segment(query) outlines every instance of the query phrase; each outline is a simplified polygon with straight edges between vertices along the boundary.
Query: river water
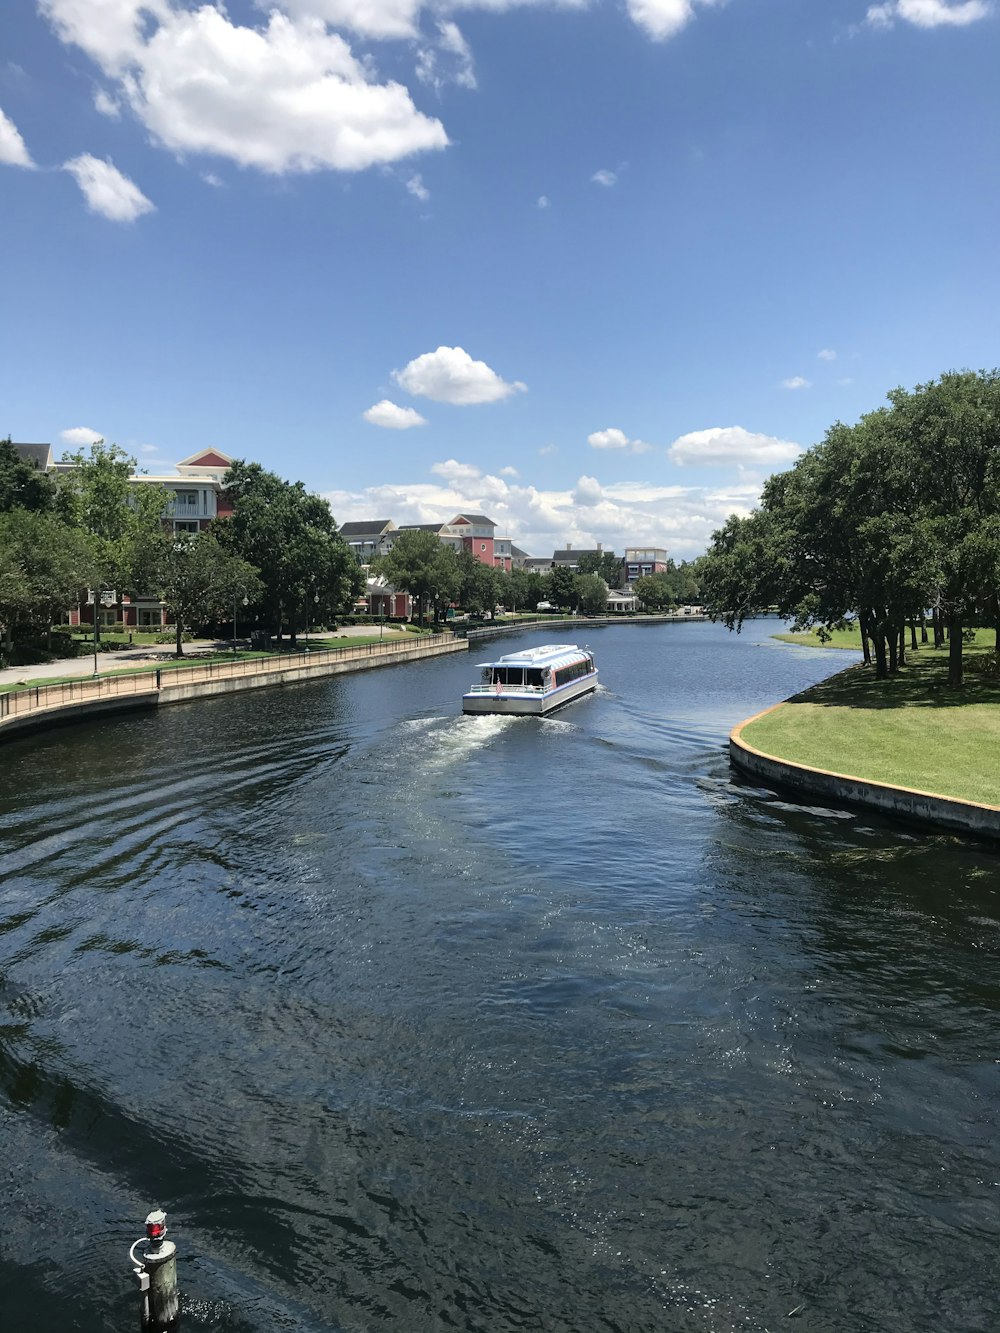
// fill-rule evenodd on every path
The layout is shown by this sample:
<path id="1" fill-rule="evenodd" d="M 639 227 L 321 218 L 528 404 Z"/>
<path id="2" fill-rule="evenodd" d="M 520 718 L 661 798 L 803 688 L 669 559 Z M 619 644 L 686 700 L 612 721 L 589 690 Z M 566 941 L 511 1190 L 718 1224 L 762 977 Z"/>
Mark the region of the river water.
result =
<path id="1" fill-rule="evenodd" d="M 0 1325 L 14 1333 L 131 1331 L 137 1306 L 125 1253 L 149 1208 L 162 1203 L 178 1244 L 186 1329 L 600 1333 L 920 1332 L 998 1329 L 1000 856 L 984 846 L 785 800 L 733 779 L 724 742 L 732 724 L 842 666 L 850 657 L 775 644 L 773 622 L 756 621 L 739 638 L 712 624 L 590 629 L 602 688 L 550 721 L 461 717 L 460 698 L 483 658 L 544 639 L 536 632 L 452 658 L 95 722 L 2 747 L 0 761 Z"/>

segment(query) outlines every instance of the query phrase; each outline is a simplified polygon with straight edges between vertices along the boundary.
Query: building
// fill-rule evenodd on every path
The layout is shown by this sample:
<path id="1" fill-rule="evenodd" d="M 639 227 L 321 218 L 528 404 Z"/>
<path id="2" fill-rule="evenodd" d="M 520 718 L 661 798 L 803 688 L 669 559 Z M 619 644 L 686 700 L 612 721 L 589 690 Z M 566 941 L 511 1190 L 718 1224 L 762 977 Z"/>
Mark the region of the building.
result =
<path id="1" fill-rule="evenodd" d="M 653 574 L 666 572 L 668 567 L 668 556 L 665 548 L 648 548 L 626 548 L 624 560 L 625 568 L 625 586 L 628 590 L 638 578 Z"/>
<path id="2" fill-rule="evenodd" d="M 356 556 L 362 566 L 367 566 L 375 559 L 388 553 L 392 548 L 394 535 L 398 530 L 391 519 L 379 519 L 345 523 L 340 526 L 340 534 Z"/>

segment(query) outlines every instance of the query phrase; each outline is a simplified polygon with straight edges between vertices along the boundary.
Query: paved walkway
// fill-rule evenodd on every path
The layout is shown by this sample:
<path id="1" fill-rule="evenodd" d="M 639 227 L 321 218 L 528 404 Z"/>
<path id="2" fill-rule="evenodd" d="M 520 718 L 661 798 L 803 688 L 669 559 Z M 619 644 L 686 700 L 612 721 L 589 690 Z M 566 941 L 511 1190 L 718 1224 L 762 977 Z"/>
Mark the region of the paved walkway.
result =
<path id="1" fill-rule="evenodd" d="M 77 657 L 57 660 L 49 663 L 17 666 L 0 669 L 0 686 L 54 678 L 88 678 L 94 675 L 94 653 L 90 653 Z M 178 662 L 174 650 L 169 644 L 137 645 L 113 652 L 97 652 L 97 674 L 127 667 L 154 666 Z M 185 659 L 221 652 L 232 648 L 232 640 L 201 639 L 184 642 Z M 333 633 L 307 635 L 299 634 L 298 642 L 356 637 L 372 637 L 373 627 L 365 625 L 342 626 Z M 387 626 L 384 631 L 385 639 L 397 638 L 406 632 Z M 242 639 L 238 646 L 244 650 L 250 649 L 248 641 Z"/>

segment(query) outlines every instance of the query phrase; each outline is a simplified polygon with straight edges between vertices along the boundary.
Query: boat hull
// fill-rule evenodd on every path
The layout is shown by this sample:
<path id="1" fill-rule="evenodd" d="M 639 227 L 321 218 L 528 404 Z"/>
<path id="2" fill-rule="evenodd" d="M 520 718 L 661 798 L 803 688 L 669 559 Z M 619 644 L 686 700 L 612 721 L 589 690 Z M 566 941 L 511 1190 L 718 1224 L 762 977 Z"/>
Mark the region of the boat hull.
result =
<path id="1" fill-rule="evenodd" d="M 493 714 L 523 716 L 546 716 L 578 698 L 595 690 L 598 684 L 597 671 L 544 693 L 519 693 L 516 688 L 499 691 L 483 691 L 468 693 L 463 696 L 463 714 Z"/>

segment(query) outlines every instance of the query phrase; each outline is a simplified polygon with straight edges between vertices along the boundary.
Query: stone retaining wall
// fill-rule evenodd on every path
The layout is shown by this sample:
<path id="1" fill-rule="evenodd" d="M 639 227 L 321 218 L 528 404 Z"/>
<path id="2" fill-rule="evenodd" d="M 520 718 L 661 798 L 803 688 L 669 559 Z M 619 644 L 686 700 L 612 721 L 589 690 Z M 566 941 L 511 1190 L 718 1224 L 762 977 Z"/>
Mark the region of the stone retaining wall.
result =
<path id="1" fill-rule="evenodd" d="M 768 786 L 821 798 L 828 804 L 865 808 L 896 818 L 1000 840 L 1000 807 L 983 805 L 908 788 L 897 787 L 852 776 L 809 767 L 767 755 L 743 740 L 742 729 L 774 710 L 769 708 L 739 724 L 729 735 L 730 762 L 741 772 Z"/>

